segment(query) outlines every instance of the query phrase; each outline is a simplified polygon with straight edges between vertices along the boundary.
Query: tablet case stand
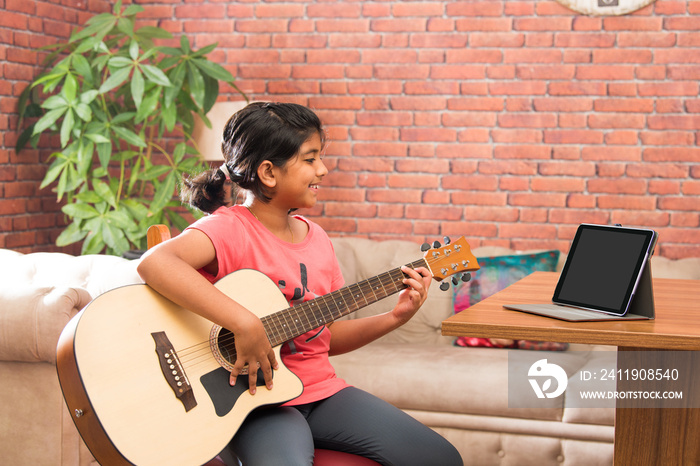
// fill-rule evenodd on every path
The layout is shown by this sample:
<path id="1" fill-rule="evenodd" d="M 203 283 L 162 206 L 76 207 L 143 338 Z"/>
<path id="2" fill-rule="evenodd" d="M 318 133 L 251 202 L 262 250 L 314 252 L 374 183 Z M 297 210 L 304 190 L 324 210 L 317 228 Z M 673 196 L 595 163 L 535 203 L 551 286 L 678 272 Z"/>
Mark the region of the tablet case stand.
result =
<path id="1" fill-rule="evenodd" d="M 651 266 L 651 261 L 648 257 L 637 287 L 636 292 L 630 304 L 630 308 L 625 315 L 620 317 L 620 320 L 639 318 L 640 317 L 651 319 L 655 319 L 655 307 L 654 303 L 653 290 Z"/>

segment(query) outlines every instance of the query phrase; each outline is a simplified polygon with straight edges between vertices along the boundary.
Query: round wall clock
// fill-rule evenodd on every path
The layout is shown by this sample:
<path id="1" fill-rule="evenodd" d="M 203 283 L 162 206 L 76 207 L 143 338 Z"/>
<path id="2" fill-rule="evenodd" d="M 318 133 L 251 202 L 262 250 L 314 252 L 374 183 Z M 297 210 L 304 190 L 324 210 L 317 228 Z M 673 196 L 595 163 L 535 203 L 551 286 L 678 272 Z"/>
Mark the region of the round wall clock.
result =
<path id="1" fill-rule="evenodd" d="M 654 2 L 656 0 L 555 0 L 559 3 L 577 12 L 588 15 L 622 15 L 630 13 L 646 6 Z"/>

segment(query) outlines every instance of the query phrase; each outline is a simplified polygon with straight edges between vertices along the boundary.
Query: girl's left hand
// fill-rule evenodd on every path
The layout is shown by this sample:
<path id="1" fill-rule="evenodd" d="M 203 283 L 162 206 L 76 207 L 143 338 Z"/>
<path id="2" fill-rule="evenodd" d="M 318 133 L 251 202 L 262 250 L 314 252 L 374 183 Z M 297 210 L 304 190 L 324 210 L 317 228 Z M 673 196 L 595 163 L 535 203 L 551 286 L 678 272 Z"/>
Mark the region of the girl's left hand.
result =
<path id="1" fill-rule="evenodd" d="M 400 292 L 398 304 L 393 311 L 394 317 L 403 324 L 412 318 L 425 301 L 427 297 L 428 290 L 432 280 L 430 272 L 425 267 L 419 267 L 415 269 L 402 265 L 401 269 L 408 277 L 404 278 L 403 283 L 409 287 Z"/>

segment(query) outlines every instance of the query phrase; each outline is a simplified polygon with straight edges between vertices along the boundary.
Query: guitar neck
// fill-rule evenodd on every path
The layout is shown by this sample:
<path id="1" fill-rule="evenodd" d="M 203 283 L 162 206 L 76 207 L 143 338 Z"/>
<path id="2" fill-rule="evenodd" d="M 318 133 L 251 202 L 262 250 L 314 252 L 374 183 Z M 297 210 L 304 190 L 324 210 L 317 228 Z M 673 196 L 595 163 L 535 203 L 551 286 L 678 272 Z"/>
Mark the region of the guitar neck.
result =
<path id="1" fill-rule="evenodd" d="M 330 293 L 263 317 L 262 321 L 271 344 L 273 347 L 290 340 L 309 331 L 327 324 L 407 288 L 402 282 L 406 276 L 399 267 L 384 273 L 345 287 Z M 427 266 L 425 258 L 406 265 L 411 268 Z"/>

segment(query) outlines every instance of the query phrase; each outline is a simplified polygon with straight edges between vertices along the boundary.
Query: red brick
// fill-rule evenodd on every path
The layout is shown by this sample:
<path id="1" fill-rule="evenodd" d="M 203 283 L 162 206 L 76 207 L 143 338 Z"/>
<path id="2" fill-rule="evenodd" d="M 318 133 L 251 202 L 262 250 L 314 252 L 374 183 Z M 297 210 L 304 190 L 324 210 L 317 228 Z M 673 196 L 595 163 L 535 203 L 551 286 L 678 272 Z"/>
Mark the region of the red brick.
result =
<path id="1" fill-rule="evenodd" d="M 698 82 L 684 82 L 654 83 L 640 83 L 638 86 L 640 96 L 698 96 Z"/>
<path id="2" fill-rule="evenodd" d="M 661 17 L 650 17 L 628 16 L 620 16 L 618 17 L 606 17 L 603 21 L 604 29 L 610 31 L 623 31 L 627 30 L 632 31 L 662 31 L 664 19 Z"/>
<path id="3" fill-rule="evenodd" d="M 644 149 L 643 158 L 645 161 L 656 162 L 693 162 L 697 163 L 700 159 L 700 149 L 693 147 L 681 147 L 657 148 L 653 147 Z"/>
<path id="4" fill-rule="evenodd" d="M 309 17 L 343 18 L 356 18 L 360 17 L 361 11 L 361 4 L 344 4 L 340 3 L 336 4 L 322 3 L 315 3 L 306 6 L 306 12 Z M 303 15 L 304 5 L 300 4 L 298 5 L 287 5 L 288 8 L 295 7 L 294 14 Z M 281 7 L 277 4 L 272 4 L 267 7 L 271 10 L 274 11 Z M 296 8 L 299 10 L 297 14 Z M 281 16 L 287 16 L 286 14 Z"/>
<path id="5" fill-rule="evenodd" d="M 577 225 L 582 223 L 605 224 L 609 222 L 609 213 L 600 211 L 568 208 L 566 209 L 550 209 L 549 214 L 548 221 L 554 224 L 572 224 Z"/>
<path id="6" fill-rule="evenodd" d="M 557 34 L 554 43 L 555 46 L 560 47 L 594 48 L 609 47 L 615 46 L 616 38 L 616 34 L 604 33 L 583 33 L 577 32 L 575 33 L 561 33 Z"/>
<path id="7" fill-rule="evenodd" d="M 643 115 L 632 114 L 608 113 L 603 114 L 593 114 L 589 116 L 588 121 L 591 128 L 605 128 L 609 129 L 616 128 L 631 128 L 640 129 L 645 127 L 645 119 Z"/>
<path id="8" fill-rule="evenodd" d="M 601 160 L 610 161 L 614 160 L 623 161 L 639 161 L 642 157 L 642 149 L 635 147 L 613 147 L 594 146 L 590 147 L 584 147 L 581 152 L 581 158 L 584 160 Z"/>
<path id="9" fill-rule="evenodd" d="M 676 195 L 680 194 L 680 184 L 678 181 L 662 180 L 655 180 L 649 180 L 648 194 L 665 195 Z"/>
<path id="10" fill-rule="evenodd" d="M 639 210 L 654 210 L 656 207 L 656 199 L 647 195 L 643 196 L 621 195 L 617 196 L 609 195 L 602 195 L 598 197 L 598 207 L 602 209 L 616 209 Z"/>
<path id="11" fill-rule="evenodd" d="M 603 134 L 601 131 L 589 130 L 548 130 L 544 132 L 544 142 L 548 144 L 601 144 L 603 141 Z"/>

